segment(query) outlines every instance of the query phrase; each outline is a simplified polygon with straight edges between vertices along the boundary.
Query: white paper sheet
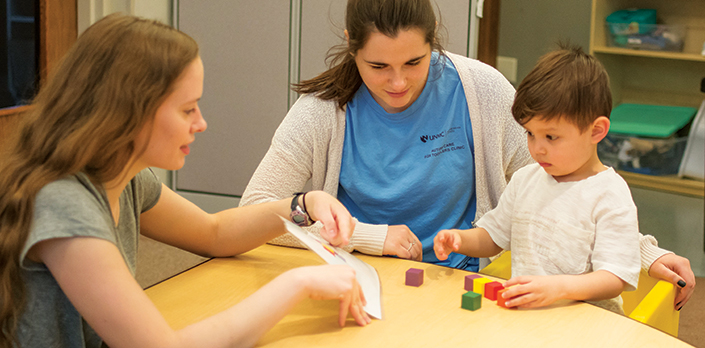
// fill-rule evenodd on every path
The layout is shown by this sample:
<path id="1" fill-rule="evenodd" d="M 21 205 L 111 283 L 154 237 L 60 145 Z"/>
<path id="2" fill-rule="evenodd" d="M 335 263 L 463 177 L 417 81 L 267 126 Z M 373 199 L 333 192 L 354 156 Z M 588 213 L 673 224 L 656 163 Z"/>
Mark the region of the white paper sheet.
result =
<path id="1" fill-rule="evenodd" d="M 380 281 L 376 269 L 347 252 L 339 248 L 331 246 L 328 242 L 304 230 L 297 225 L 283 218 L 282 218 L 288 231 L 329 264 L 338 264 L 349 265 L 355 269 L 357 281 L 360 285 L 365 297 L 367 304 L 364 309 L 369 315 L 377 319 L 382 319 L 381 300 L 381 290 Z"/>

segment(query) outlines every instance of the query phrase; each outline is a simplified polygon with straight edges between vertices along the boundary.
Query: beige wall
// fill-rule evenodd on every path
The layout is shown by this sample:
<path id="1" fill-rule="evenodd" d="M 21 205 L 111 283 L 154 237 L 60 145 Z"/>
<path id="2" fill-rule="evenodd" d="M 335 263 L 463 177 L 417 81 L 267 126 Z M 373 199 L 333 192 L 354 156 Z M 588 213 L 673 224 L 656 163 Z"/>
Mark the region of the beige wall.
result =
<path id="1" fill-rule="evenodd" d="M 570 40 L 571 43 L 579 45 L 587 52 L 589 48 L 591 5 L 591 0 L 534 0 L 530 1 L 516 0 L 501 0 L 498 51 L 499 56 L 517 58 L 517 85 L 530 71 L 540 56 L 554 49 L 558 40 Z"/>

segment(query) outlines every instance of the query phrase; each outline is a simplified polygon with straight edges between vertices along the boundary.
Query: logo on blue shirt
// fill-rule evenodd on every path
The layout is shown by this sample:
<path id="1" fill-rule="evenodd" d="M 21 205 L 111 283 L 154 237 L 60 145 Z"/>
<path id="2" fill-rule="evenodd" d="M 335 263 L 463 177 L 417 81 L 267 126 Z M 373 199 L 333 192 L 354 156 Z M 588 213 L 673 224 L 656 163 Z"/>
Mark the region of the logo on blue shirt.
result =
<path id="1" fill-rule="evenodd" d="M 422 135 L 420 138 L 420 139 L 423 143 L 441 138 L 445 136 L 445 131 L 444 131 L 434 135 Z"/>
<path id="2" fill-rule="evenodd" d="M 420 136 L 420 139 L 423 143 L 445 137 L 446 133 L 451 134 L 449 133 L 453 133 L 457 130 L 461 129 L 462 128 L 458 126 L 454 126 L 445 131 L 443 131 L 437 134 L 433 135 L 424 135 Z"/>

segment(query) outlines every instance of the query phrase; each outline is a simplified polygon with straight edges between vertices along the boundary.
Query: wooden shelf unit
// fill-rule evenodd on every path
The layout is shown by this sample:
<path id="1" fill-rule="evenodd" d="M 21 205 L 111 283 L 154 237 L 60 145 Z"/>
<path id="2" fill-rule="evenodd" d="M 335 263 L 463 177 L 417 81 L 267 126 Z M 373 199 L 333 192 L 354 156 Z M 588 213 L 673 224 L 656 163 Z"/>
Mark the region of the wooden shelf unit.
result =
<path id="1" fill-rule="evenodd" d="M 705 1 L 701 0 L 592 0 L 590 52 L 600 60 L 609 73 L 614 104 L 631 103 L 699 107 L 705 96 L 700 90 L 700 84 L 705 75 L 705 57 L 701 54 L 705 40 Z M 615 11 L 629 8 L 647 8 L 656 9 L 659 24 L 684 25 L 686 29 L 683 52 L 676 52 L 640 50 L 608 46 L 606 17 Z M 702 198 L 705 190 L 702 181 L 678 178 L 674 176 L 653 176 L 624 172 L 620 172 L 630 185 Z"/>
<path id="2" fill-rule="evenodd" d="M 595 47 L 593 50 L 594 53 L 599 53 L 619 55 L 630 56 L 636 56 L 680 60 L 705 62 L 705 56 L 698 54 L 674 52 L 649 51 L 615 47 Z"/>
<path id="3" fill-rule="evenodd" d="M 631 186 L 666 192 L 679 194 L 699 198 L 705 197 L 705 182 L 699 180 L 683 178 L 679 178 L 676 176 L 655 176 L 629 172 L 620 170 L 618 172 Z"/>

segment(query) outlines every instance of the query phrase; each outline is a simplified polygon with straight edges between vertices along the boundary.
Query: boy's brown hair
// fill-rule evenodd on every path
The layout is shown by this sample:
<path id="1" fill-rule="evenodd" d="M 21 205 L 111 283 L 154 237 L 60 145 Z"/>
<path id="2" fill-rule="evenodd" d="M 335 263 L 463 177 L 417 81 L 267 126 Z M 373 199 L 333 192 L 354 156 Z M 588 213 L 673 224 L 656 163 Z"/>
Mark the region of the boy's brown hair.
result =
<path id="1" fill-rule="evenodd" d="M 512 113 L 516 121 L 522 125 L 530 121 L 533 117 L 537 116 L 544 120 L 549 120 L 562 118 L 567 121 L 576 125 L 581 132 L 585 131 L 592 122 L 599 116 L 609 117 L 612 107 L 612 100 L 608 75 L 604 68 L 596 58 L 586 53 L 579 47 L 559 44 L 560 49 L 549 53 L 541 57 L 536 65 L 518 87 L 512 109 Z"/>

